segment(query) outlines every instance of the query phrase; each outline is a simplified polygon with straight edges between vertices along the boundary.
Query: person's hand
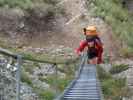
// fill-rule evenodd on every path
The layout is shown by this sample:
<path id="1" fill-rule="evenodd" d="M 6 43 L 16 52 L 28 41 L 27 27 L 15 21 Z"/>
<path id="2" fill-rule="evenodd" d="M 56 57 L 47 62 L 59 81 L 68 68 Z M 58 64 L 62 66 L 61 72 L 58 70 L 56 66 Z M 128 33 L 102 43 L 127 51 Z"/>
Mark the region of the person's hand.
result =
<path id="1" fill-rule="evenodd" d="M 81 52 L 77 50 L 75 50 L 75 52 L 79 57 L 81 54 Z"/>
<path id="2" fill-rule="evenodd" d="M 77 50 L 75 50 L 76 56 L 79 57 L 81 56 L 81 52 Z"/>

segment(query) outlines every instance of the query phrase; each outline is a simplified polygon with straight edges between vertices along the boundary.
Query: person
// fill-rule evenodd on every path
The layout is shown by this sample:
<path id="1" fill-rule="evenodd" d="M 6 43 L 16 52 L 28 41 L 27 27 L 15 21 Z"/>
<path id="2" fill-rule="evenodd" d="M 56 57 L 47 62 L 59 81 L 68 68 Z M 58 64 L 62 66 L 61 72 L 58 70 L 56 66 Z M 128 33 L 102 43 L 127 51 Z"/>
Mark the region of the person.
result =
<path id="1" fill-rule="evenodd" d="M 88 63 L 91 64 L 99 64 L 103 62 L 102 57 L 103 49 L 103 45 L 98 35 L 100 34 L 97 32 L 97 30 L 96 26 L 88 26 L 88 27 L 83 29 L 85 37 L 86 37 L 86 39 L 81 41 L 80 44 L 80 45 L 76 50 L 76 52 L 79 56 L 81 53 L 85 48 L 86 47 L 88 47 L 87 53 L 88 57 Z"/>

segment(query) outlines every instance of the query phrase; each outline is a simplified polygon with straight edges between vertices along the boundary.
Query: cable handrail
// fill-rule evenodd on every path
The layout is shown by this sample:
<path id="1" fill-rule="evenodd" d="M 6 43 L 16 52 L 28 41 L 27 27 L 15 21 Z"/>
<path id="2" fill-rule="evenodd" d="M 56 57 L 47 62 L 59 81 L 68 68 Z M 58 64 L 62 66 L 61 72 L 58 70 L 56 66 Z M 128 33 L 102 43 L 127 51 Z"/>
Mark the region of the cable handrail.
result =
<path id="1" fill-rule="evenodd" d="M 17 67 L 16 74 L 16 100 L 20 100 L 20 95 L 21 81 L 21 67 L 24 60 L 25 60 L 41 63 L 45 63 L 52 64 L 55 69 L 55 75 L 57 78 L 57 74 L 58 72 L 56 71 L 60 69 L 56 66 L 59 64 L 69 64 L 76 63 L 79 59 L 79 57 L 78 57 L 74 59 L 68 59 L 65 61 L 56 61 L 54 58 L 53 61 L 44 60 L 32 58 L 27 57 L 27 56 L 16 53 L 14 53 L 6 49 L 0 48 L 0 54 L 2 54 L 13 58 L 16 59 L 17 64 L 16 67 Z M 55 84 L 57 87 L 57 82 Z"/>
<path id="2" fill-rule="evenodd" d="M 66 92 L 74 85 L 80 74 L 83 66 L 85 62 L 86 58 L 85 56 L 86 56 L 84 52 L 80 57 L 81 61 L 81 62 L 79 66 L 79 70 L 78 68 L 77 73 L 75 73 L 75 79 L 70 82 L 70 83 L 63 92 L 63 93 L 53 100 L 62 100 L 63 97 Z"/>
<path id="3" fill-rule="evenodd" d="M 54 62 L 43 60 L 31 58 L 29 58 L 23 55 L 17 54 L 14 53 L 5 49 L 1 48 L 0 49 L 0 53 L 8 56 L 12 57 L 17 60 L 17 66 L 16 79 L 15 78 L 12 80 L 16 80 L 17 83 L 16 86 L 16 100 L 20 100 L 20 93 L 21 77 L 21 70 L 22 60 L 26 60 L 33 61 L 41 63 L 47 63 L 52 64 L 55 69 L 55 75 L 57 78 L 58 71 L 57 73 L 58 68 L 57 65 L 60 64 L 65 64 L 69 63 L 68 64 L 76 62 L 79 58 L 74 59 L 70 59 L 64 62 L 60 62 L 52 61 Z M 76 72 L 78 73 L 75 73 L 75 79 L 71 81 L 69 85 L 64 91 L 61 95 L 54 99 L 55 100 L 62 100 L 62 99 L 64 95 L 72 86 L 76 84 L 76 80 L 78 79 L 80 75 L 86 60 L 86 55 L 84 52 L 80 57 L 81 64 L 80 62 L 79 67 L 79 68 Z M 101 88 L 100 89 L 100 96 L 102 99 L 103 100 L 103 96 L 101 90 Z M 97 85 L 100 87 L 101 87 L 99 82 Z M 55 86 L 57 86 L 57 82 L 56 81 Z M 98 79 L 98 75 L 96 78 Z"/>
<path id="4" fill-rule="evenodd" d="M 0 48 L 0 53 L 5 55 L 10 56 L 16 59 L 17 59 L 18 55 L 20 55 L 23 60 L 27 60 L 35 62 L 43 63 L 56 64 L 68 64 L 75 63 L 78 59 L 79 61 L 79 57 L 78 57 L 74 59 L 68 59 L 64 61 L 51 61 L 39 59 L 31 58 L 24 56 L 25 55 L 16 54 L 12 52 L 2 48 Z M 54 59 L 53 58 L 53 60 L 54 60 Z"/>

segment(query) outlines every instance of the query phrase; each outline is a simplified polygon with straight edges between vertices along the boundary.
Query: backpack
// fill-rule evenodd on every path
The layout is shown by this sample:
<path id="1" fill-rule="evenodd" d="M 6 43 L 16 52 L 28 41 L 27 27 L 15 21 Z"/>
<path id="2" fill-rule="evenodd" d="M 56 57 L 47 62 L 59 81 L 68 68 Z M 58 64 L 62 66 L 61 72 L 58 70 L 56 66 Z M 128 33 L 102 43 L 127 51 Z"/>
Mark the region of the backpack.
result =
<path id="1" fill-rule="evenodd" d="M 98 49 L 97 45 L 100 44 L 102 44 L 100 38 L 97 36 L 86 36 L 86 40 L 88 43 L 88 52 L 93 53 L 98 53 Z M 92 42 L 93 45 L 90 47 L 89 43 Z"/>

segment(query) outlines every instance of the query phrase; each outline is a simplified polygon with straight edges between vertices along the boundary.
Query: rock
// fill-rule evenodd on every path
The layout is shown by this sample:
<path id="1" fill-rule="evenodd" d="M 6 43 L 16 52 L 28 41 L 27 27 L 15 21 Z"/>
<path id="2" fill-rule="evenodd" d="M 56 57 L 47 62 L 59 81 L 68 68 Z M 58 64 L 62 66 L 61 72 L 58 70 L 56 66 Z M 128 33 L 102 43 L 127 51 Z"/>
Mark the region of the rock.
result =
<path id="1" fill-rule="evenodd" d="M 66 74 L 64 73 L 58 72 L 58 74 L 59 78 L 63 78 L 63 80 L 66 76 Z"/>
<path id="2" fill-rule="evenodd" d="M 33 81 L 33 85 L 34 87 L 46 90 L 50 87 L 49 84 L 48 84 L 37 79 L 34 79 Z"/>
<path id="3" fill-rule="evenodd" d="M 52 65 L 48 64 L 40 64 L 39 67 L 40 65 L 39 69 L 38 67 L 33 70 L 34 72 L 33 73 L 36 77 L 36 75 L 40 75 L 44 76 L 44 75 L 48 74 L 48 75 L 56 73 L 55 72 L 53 67 L 52 69 Z"/>
<path id="4" fill-rule="evenodd" d="M 20 93 L 21 91 L 21 96 L 22 100 L 39 100 L 38 96 L 36 95 L 38 94 L 33 93 L 33 91 L 31 87 L 30 87 L 26 84 L 22 84 L 21 86 L 21 90 Z"/>
<path id="5" fill-rule="evenodd" d="M 1 79 L 0 84 L 0 99 L 3 98 L 2 100 L 15 100 L 16 96 L 16 80 L 15 82 L 16 78 L 16 70 L 17 70 L 15 65 L 17 64 L 12 65 L 10 61 L 6 60 L 7 59 L 1 56 L 0 61 L 0 72 L 1 70 L 0 75 L 0 81 Z M 39 100 L 37 94 L 34 93 L 31 87 L 24 83 L 21 83 L 21 90 L 20 88 L 21 95 L 20 95 L 22 99 L 23 100 Z"/>

